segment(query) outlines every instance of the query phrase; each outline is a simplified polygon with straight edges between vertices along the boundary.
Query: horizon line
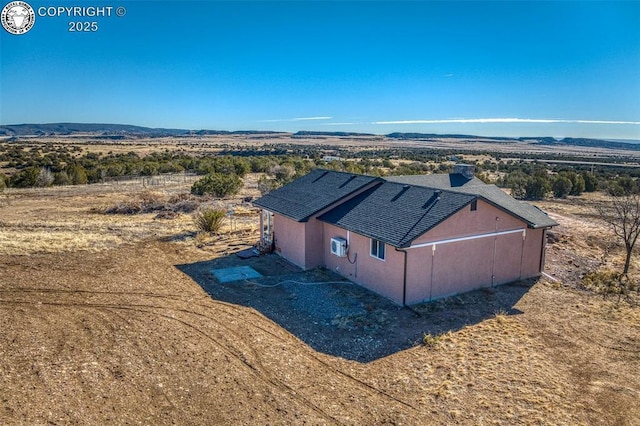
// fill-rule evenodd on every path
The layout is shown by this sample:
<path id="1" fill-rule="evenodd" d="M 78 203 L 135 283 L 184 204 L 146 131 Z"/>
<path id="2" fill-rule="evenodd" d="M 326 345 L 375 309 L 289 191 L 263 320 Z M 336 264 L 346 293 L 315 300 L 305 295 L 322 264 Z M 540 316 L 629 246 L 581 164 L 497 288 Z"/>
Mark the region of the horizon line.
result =
<path id="1" fill-rule="evenodd" d="M 640 125 L 640 121 L 595 120 L 567 119 L 541 119 L 519 118 L 475 118 L 471 119 L 440 119 L 418 120 L 406 120 L 376 121 L 370 123 L 380 125 L 397 124 L 445 124 L 449 123 L 464 124 L 470 123 L 479 124 L 489 124 L 498 123 L 502 124 L 519 123 L 530 123 L 551 124 L 555 123 L 572 124 L 600 124 L 623 125 Z"/>

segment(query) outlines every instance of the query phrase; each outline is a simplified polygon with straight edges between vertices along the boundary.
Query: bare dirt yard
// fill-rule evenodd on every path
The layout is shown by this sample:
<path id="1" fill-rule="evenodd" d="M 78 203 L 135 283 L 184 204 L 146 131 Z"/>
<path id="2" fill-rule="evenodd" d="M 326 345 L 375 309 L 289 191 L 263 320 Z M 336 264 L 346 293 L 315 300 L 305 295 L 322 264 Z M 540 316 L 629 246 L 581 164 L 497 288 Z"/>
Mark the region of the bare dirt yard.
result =
<path id="1" fill-rule="evenodd" d="M 241 260 L 234 253 L 249 247 L 257 241 L 257 215 L 239 199 L 220 202 L 237 206 L 234 220 L 219 237 L 198 236 L 189 213 L 166 217 L 153 213 L 108 216 L 104 210 L 145 197 L 165 200 L 188 189 L 189 182 L 177 182 L 154 188 L 131 185 L 98 185 L 31 190 L 7 190 L 0 198 L 0 424 L 491 424 L 640 425 L 640 307 L 580 289 L 580 276 L 596 267 L 619 266 L 621 251 L 589 209 L 599 196 L 540 203 L 561 225 L 553 231 L 547 254 L 547 272 L 552 277 L 479 291 L 407 309 L 398 307 L 323 270 L 301 272 L 273 255 Z M 219 284 L 210 271 L 239 265 L 253 267 L 262 278 Z M 256 195 L 255 180 L 251 178 L 241 197 Z M 631 268 L 640 271 L 637 257 Z"/>

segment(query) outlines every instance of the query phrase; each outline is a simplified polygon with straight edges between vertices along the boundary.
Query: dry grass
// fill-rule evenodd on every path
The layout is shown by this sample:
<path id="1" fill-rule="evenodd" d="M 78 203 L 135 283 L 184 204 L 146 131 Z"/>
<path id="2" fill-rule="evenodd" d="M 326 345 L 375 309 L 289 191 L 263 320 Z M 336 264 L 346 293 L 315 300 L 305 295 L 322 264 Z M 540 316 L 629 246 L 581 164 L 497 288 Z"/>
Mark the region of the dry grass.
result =
<path id="1" fill-rule="evenodd" d="M 138 181 L 121 184 L 73 186 L 58 188 L 26 189 L 9 189 L 0 195 L 0 254 L 11 255 L 27 255 L 35 253 L 54 253 L 84 250 L 93 252 L 155 238 L 182 238 L 196 232 L 191 215 L 180 214 L 184 200 L 193 198 L 187 195 L 189 191 L 189 183 L 177 183 L 150 190 Z M 239 198 L 223 201 L 203 199 L 203 204 L 218 208 L 226 208 L 236 205 L 239 213 L 222 228 L 221 233 L 251 232 L 257 228 L 258 217 L 254 209 L 242 205 L 241 198 L 247 196 L 257 196 L 256 176 L 248 176 L 247 187 L 239 194 Z M 165 220 L 158 217 L 158 211 L 169 211 L 178 213 Z M 125 218 L 120 215 L 104 214 L 119 209 L 124 213 L 134 213 Z"/>
<path id="2" fill-rule="evenodd" d="M 580 197 L 570 197 L 564 200 L 554 199 L 535 203 L 541 208 L 549 213 L 550 217 L 557 221 L 560 225 L 550 232 L 550 243 L 547 248 L 548 258 L 546 264 L 546 270 L 563 284 L 574 286 L 579 286 L 582 279 L 587 273 L 602 270 L 621 270 L 624 263 L 624 249 L 620 241 L 615 237 L 610 229 L 597 216 L 595 208 L 596 204 L 606 202 L 606 196 L 601 193 L 587 193 Z M 640 280 L 640 256 L 633 256 L 631 263 L 630 277 L 636 281 Z"/>
<path id="3" fill-rule="evenodd" d="M 1 197 L 5 197 L 8 206 L 4 207 L 0 227 L 0 254 L 13 255 L 27 255 L 35 253 L 54 253 L 81 250 L 95 251 L 106 249 L 152 237 L 168 236 L 191 230 L 190 219 L 179 217 L 171 221 L 154 221 L 155 214 L 137 215 L 126 220 L 101 213 L 104 206 L 120 201 L 126 197 L 101 186 L 66 187 L 60 197 L 52 196 L 56 189 L 26 190 L 8 190 Z"/>
<path id="4" fill-rule="evenodd" d="M 320 354 L 255 310 L 214 300 L 175 265 L 198 262 L 231 253 L 257 239 L 257 215 L 247 206 L 239 207 L 222 235 L 197 237 L 189 214 L 166 220 L 154 219 L 154 214 L 104 215 L 100 209 L 144 195 L 145 187 L 98 185 L 94 186 L 15 191 L 0 194 L 0 321 L 3 325 L 0 343 L 0 424 L 82 423 L 205 424 L 448 424 L 606 424 L 635 425 L 640 418 L 640 374 L 640 308 L 623 303 L 619 305 L 593 294 L 542 280 L 527 291 L 510 312 L 498 311 L 491 317 L 430 339 L 437 341 L 433 348 L 419 345 L 366 364 Z M 597 198 L 540 203 L 561 224 L 546 256 L 550 272 L 565 284 L 579 281 L 578 275 L 609 246 L 610 235 L 586 210 Z M 188 183 L 158 189 L 156 196 L 163 199 L 188 190 Z M 241 197 L 258 191 L 250 184 Z M 618 253 L 609 262 L 618 265 Z"/>

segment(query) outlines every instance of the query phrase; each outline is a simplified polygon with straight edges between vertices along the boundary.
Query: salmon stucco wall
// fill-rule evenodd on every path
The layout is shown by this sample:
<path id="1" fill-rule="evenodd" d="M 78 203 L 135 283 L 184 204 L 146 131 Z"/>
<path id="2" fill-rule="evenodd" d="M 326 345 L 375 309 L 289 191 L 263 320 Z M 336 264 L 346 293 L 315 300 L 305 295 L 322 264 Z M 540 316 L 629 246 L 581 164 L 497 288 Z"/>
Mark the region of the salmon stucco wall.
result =
<path id="1" fill-rule="evenodd" d="M 474 239 L 438 244 L 417 248 L 408 249 L 407 270 L 407 304 L 430 300 L 485 287 L 502 284 L 539 275 L 540 271 L 540 258 L 544 244 L 544 230 L 526 229 L 525 223 L 488 203 L 479 200 L 476 212 L 467 207 L 443 222 L 416 240 L 413 245 L 455 238 L 499 232 L 508 232 L 501 235 L 492 235 Z"/>
<path id="2" fill-rule="evenodd" d="M 524 251 L 522 269 L 522 278 L 529 278 L 538 276 L 544 271 L 544 263 L 546 244 L 546 229 L 527 229 L 527 234 L 524 246 Z"/>
<path id="3" fill-rule="evenodd" d="M 477 210 L 471 211 L 470 206 L 468 205 L 415 240 L 412 245 L 444 239 L 462 237 L 467 236 L 514 229 L 521 229 L 527 227 L 526 223 L 480 199 L 477 202 Z"/>
<path id="4" fill-rule="evenodd" d="M 389 298 L 399 304 L 403 303 L 404 254 L 397 251 L 390 245 L 385 245 L 385 261 L 370 256 L 370 238 L 351 232 L 347 233 L 344 229 L 324 223 L 324 258 L 326 267 L 370 290 Z M 331 253 L 329 241 L 334 237 L 340 237 L 348 240 L 348 257 L 337 257 Z"/>
<path id="5" fill-rule="evenodd" d="M 309 269 L 323 265 L 323 250 L 322 252 L 323 240 L 322 223 L 313 217 L 307 222 L 298 222 L 278 214 L 274 214 L 274 228 L 275 250 L 280 255 L 296 265 L 304 269 Z"/>
<path id="6" fill-rule="evenodd" d="M 305 223 L 305 246 L 306 250 L 305 255 L 305 270 L 319 266 L 324 265 L 324 260 L 323 249 L 324 245 L 323 230 L 323 223 L 317 220 L 314 216 Z"/>
<path id="7" fill-rule="evenodd" d="M 274 229 L 275 251 L 283 257 L 299 267 L 305 268 L 305 223 L 296 221 L 283 216 L 279 214 L 274 214 Z"/>

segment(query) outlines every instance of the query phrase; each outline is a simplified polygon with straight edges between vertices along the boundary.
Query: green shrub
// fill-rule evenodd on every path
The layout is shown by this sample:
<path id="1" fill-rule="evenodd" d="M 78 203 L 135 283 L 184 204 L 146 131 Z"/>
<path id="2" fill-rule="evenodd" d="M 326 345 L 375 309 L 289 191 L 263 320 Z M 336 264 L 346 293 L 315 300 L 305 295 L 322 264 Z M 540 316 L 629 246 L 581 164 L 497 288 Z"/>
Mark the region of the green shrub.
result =
<path id="1" fill-rule="evenodd" d="M 191 193 L 198 195 L 210 194 L 216 197 L 224 197 L 237 194 L 243 185 L 242 181 L 236 174 L 229 174 L 211 173 L 195 182 L 194 183 L 191 188 Z"/>
<path id="2" fill-rule="evenodd" d="M 53 184 L 56 185 L 68 185 L 72 182 L 65 170 L 54 174 L 54 180 Z"/>
<path id="3" fill-rule="evenodd" d="M 18 172 L 11 177 L 10 182 L 11 186 L 19 188 L 34 187 L 37 185 L 38 179 L 40 173 L 40 169 L 36 167 L 29 167 L 25 169 Z"/>
<path id="4" fill-rule="evenodd" d="M 194 222 L 196 226 L 199 231 L 211 233 L 215 233 L 219 232 L 219 231 L 226 221 L 226 213 L 223 209 L 218 209 L 206 208 L 208 209 L 203 209 L 195 213 L 194 218 Z"/>
<path id="5" fill-rule="evenodd" d="M 572 189 L 572 183 L 570 179 L 564 176 L 558 176 L 555 180 L 552 186 L 553 193 L 555 198 L 566 198 L 570 193 Z"/>
<path id="6" fill-rule="evenodd" d="M 585 183 L 585 192 L 593 192 L 597 190 L 599 182 L 598 183 L 598 178 L 592 174 L 591 173 L 583 172 L 581 175 Z"/>
<path id="7" fill-rule="evenodd" d="M 70 166 L 69 166 L 66 172 L 72 184 L 77 185 L 84 184 L 88 184 L 88 179 L 86 171 L 84 167 L 80 165 L 75 164 Z"/>
<path id="8" fill-rule="evenodd" d="M 585 191 L 586 187 L 586 183 L 582 175 L 580 175 L 574 172 L 570 172 L 567 177 L 568 177 L 572 183 L 572 187 L 571 190 L 570 195 L 579 196 Z"/>
<path id="9" fill-rule="evenodd" d="M 525 188 L 526 193 L 525 198 L 533 200 L 540 200 L 545 198 L 547 193 L 549 189 L 549 182 L 548 178 L 541 176 L 535 176 L 528 179 Z"/>

